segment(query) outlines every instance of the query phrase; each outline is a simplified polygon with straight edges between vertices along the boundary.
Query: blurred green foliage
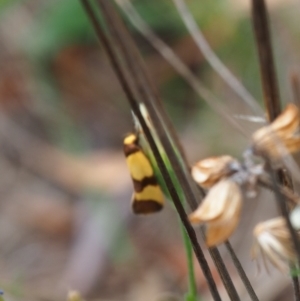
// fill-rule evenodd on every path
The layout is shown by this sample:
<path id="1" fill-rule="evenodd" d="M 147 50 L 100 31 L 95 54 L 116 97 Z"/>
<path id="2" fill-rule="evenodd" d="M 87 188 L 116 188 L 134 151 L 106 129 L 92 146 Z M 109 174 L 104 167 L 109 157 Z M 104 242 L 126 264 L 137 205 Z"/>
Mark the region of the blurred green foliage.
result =
<path id="1" fill-rule="evenodd" d="M 0 17 L 1 15 L 1 14 L 5 12 L 6 10 L 7 9 L 14 5 L 15 4 L 21 0 L 1 0 L 0 3 Z"/>
<path id="2" fill-rule="evenodd" d="M 177 38 L 187 33 L 178 14 L 176 9 L 171 1 L 160 1 L 160 2 L 140 0 L 132 1 L 137 10 L 148 24 L 159 33 L 166 33 L 167 39 L 173 36 Z M 189 7 L 195 18 L 199 23 L 199 24 L 204 30 L 217 20 L 221 23 L 226 13 L 226 9 L 227 7 L 223 1 L 218 0 L 216 1 L 204 0 L 202 1 L 188 1 Z"/>
<path id="3" fill-rule="evenodd" d="M 231 38 L 228 42 L 223 44 L 218 51 L 222 57 L 227 59 L 223 61 L 243 83 L 246 87 L 253 95 L 257 100 L 261 99 L 262 95 L 259 68 L 259 64 L 253 33 L 252 24 L 250 18 L 243 18 L 239 19 L 235 25 L 235 29 Z"/>
<path id="4" fill-rule="evenodd" d="M 35 19 L 31 30 L 25 42 L 24 40 L 24 46 L 27 52 L 34 59 L 45 58 L 50 55 L 51 56 L 65 46 L 77 43 L 86 43 L 91 41 L 95 41 L 95 38 L 93 30 L 80 1 L 68 0 L 63 1 L 49 2 L 44 10 L 40 12 L 36 19 Z"/>

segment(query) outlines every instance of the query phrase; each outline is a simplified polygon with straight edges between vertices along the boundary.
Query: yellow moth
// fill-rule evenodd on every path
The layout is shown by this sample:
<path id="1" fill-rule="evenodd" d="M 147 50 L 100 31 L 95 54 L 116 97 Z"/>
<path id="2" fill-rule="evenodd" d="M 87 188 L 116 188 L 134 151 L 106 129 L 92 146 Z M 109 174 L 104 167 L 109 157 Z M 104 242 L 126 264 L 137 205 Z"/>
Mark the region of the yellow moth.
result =
<path id="1" fill-rule="evenodd" d="M 145 214 L 154 213 L 161 210 L 164 205 L 164 197 L 161 189 L 154 174 L 153 169 L 149 160 L 145 154 L 142 150 L 138 143 L 138 137 L 134 134 L 130 134 L 125 137 L 123 144 L 126 160 L 130 173 L 133 183 L 134 189 L 134 193 L 132 199 L 132 208 L 134 213 L 139 214 Z"/>

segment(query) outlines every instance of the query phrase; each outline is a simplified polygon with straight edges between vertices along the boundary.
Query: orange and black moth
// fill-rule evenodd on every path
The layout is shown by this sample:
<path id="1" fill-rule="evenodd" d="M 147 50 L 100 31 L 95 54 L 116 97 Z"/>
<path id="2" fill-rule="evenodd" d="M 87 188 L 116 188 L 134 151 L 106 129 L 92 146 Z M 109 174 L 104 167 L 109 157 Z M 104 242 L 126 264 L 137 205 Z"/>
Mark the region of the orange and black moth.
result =
<path id="1" fill-rule="evenodd" d="M 145 154 L 142 150 L 138 143 L 138 137 L 134 134 L 130 134 L 125 137 L 123 144 L 126 160 L 130 173 L 133 182 L 134 190 L 132 201 L 132 208 L 134 213 L 139 214 L 145 214 L 154 213 L 161 210 L 164 204 L 164 197 L 160 187 L 154 174 L 152 166 L 149 160 Z"/>

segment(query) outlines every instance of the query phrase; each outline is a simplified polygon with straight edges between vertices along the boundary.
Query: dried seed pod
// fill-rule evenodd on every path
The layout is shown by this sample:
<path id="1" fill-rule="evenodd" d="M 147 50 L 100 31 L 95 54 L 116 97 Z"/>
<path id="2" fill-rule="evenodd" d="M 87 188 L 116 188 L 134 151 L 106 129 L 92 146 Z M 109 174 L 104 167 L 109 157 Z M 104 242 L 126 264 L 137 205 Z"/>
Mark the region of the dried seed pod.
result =
<path id="1" fill-rule="evenodd" d="M 266 154 L 270 155 L 272 159 L 278 159 L 280 156 L 299 151 L 300 147 L 300 137 L 298 133 L 300 119 L 299 118 L 299 111 L 297 107 L 293 104 L 289 104 L 283 112 L 269 125 L 263 127 L 256 131 L 252 136 L 254 144 L 253 149 L 255 153 L 262 154 Z"/>
<path id="2" fill-rule="evenodd" d="M 206 244 L 210 247 L 212 247 L 223 242 L 229 238 L 236 228 L 240 218 L 240 214 L 242 203 L 242 193 L 238 184 L 230 179 L 224 179 L 219 182 L 210 189 L 207 195 L 196 211 L 189 215 L 189 219 L 192 224 L 197 224 L 206 223 Z"/>
<path id="3" fill-rule="evenodd" d="M 219 181 L 224 177 L 228 176 L 236 171 L 241 167 L 238 161 L 230 156 L 224 155 L 225 156 L 214 157 L 210 157 L 200 161 L 195 164 L 192 168 L 192 176 L 196 183 L 197 183 L 204 188 L 209 188 Z"/>
<path id="4" fill-rule="evenodd" d="M 263 256 L 262 257 L 265 268 L 267 268 L 267 264 L 266 259 L 274 265 L 278 269 L 283 272 L 287 272 L 289 268 L 289 263 L 295 263 L 297 259 L 295 251 L 292 240 L 291 241 L 290 233 L 286 225 L 284 218 L 278 217 L 273 219 L 257 224 L 254 229 L 253 233 L 255 240 L 251 252 L 252 258 L 257 260 L 259 255 Z"/>

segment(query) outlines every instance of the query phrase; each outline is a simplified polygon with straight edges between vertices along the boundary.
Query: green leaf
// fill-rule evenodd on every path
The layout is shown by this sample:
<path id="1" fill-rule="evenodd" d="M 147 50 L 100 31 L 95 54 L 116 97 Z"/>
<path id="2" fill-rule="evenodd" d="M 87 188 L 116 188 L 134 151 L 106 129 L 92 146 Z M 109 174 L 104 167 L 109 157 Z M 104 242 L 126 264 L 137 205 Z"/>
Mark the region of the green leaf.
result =
<path id="1" fill-rule="evenodd" d="M 290 275 L 291 277 L 295 277 L 300 275 L 300 268 L 298 267 L 292 267 L 290 270 Z"/>

